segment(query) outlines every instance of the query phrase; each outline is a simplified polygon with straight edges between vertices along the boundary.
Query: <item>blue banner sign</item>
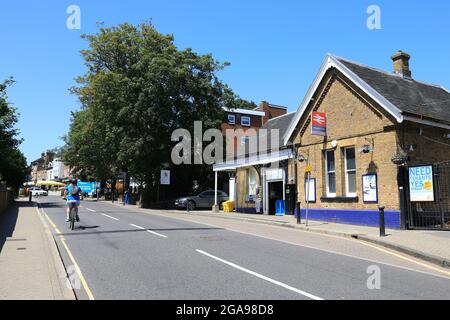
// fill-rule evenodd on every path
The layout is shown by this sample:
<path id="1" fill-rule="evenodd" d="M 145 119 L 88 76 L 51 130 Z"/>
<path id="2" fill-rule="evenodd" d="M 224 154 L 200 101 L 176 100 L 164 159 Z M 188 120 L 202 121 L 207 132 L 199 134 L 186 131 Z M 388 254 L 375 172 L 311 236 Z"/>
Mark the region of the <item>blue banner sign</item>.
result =
<path id="1" fill-rule="evenodd" d="M 434 187 L 433 170 L 433 166 L 420 166 L 416 167 L 410 167 L 409 170 L 410 192 L 410 202 L 434 202 Z"/>
<path id="2" fill-rule="evenodd" d="M 78 187 L 80 188 L 83 193 L 91 193 L 95 192 L 95 183 L 93 182 L 83 182 L 79 181 L 78 183 Z"/>

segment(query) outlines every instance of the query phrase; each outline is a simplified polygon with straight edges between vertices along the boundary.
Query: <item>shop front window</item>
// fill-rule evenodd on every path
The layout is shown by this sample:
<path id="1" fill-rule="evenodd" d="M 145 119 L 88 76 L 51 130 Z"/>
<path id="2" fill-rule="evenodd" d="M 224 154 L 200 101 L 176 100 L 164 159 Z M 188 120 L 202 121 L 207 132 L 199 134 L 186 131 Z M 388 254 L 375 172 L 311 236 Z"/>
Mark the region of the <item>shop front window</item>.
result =
<path id="1" fill-rule="evenodd" d="M 249 171 L 248 177 L 249 181 L 248 186 L 249 184 L 249 189 L 248 193 L 250 197 L 251 196 L 255 197 L 257 193 L 257 184 L 256 171 L 251 169 Z"/>
<path id="2" fill-rule="evenodd" d="M 349 197 L 353 197 L 357 196 L 356 175 L 356 154 L 354 146 L 349 148 L 345 148 L 344 151 L 345 165 L 346 187 L 346 195 Z"/>
<path id="3" fill-rule="evenodd" d="M 326 177 L 326 186 L 327 196 L 330 197 L 336 197 L 336 172 L 335 159 L 335 155 L 334 150 L 330 151 L 326 151 L 325 153 Z"/>

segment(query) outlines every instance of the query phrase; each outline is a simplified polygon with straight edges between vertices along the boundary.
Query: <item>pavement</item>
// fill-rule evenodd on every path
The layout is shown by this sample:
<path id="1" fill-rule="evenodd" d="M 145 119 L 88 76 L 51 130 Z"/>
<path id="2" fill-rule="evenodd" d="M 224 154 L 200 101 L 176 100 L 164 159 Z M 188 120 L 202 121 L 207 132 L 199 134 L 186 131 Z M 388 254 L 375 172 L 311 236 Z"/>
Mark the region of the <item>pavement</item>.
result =
<path id="1" fill-rule="evenodd" d="M 67 271 L 75 281 L 74 290 L 78 299 L 113 299 L 228 300 L 330 300 L 353 299 L 357 300 L 382 299 L 450 299 L 450 271 L 371 245 L 352 238 L 308 232 L 299 229 L 282 227 L 268 223 L 243 223 L 239 220 L 209 216 L 205 213 L 186 213 L 142 209 L 103 202 L 83 201 L 80 210 L 81 221 L 73 232 L 65 221 L 65 203 L 58 197 L 38 198 L 39 210 L 47 220 Z"/>
<path id="2" fill-rule="evenodd" d="M 314 233 L 333 235 L 355 239 L 375 244 L 422 260 L 446 268 L 450 268 L 450 232 L 440 231 L 408 230 L 402 230 L 386 229 L 386 237 L 380 237 L 378 228 L 353 225 L 348 225 L 316 221 L 309 221 L 307 228 L 304 221 L 299 225 L 294 216 L 276 216 L 220 212 L 221 213 L 213 213 L 210 211 L 190 211 L 189 215 L 212 217 L 226 219 L 291 228 Z M 164 211 L 147 209 L 139 209 L 155 213 L 161 213 L 173 215 L 185 215 L 187 211 L 181 210 Z M 139 210 L 137 206 L 126 206 Z M 121 203 L 115 201 L 115 205 L 121 206 Z"/>
<path id="3" fill-rule="evenodd" d="M 29 203 L 23 199 L 17 201 L 6 211 L 0 217 L 0 300 L 75 300 L 75 294 L 66 284 L 66 272 L 56 245 L 47 226 L 33 203 Z"/>

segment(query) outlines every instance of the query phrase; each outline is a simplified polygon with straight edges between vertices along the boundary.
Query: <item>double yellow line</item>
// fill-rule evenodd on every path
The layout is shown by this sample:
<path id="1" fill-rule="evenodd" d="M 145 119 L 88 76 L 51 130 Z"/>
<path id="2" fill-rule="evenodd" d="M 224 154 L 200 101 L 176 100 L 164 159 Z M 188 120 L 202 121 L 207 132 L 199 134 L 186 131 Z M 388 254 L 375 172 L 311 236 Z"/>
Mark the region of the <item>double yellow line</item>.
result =
<path id="1" fill-rule="evenodd" d="M 89 300 L 95 300 L 94 296 L 87 283 L 86 280 L 83 275 L 79 266 L 69 248 L 64 237 L 61 232 L 55 224 L 50 218 L 45 211 L 41 209 L 42 212 L 50 224 L 54 229 L 56 233 L 60 238 L 63 245 L 72 263 L 76 270 L 82 284 L 86 293 L 87 293 Z M 39 208 L 36 209 L 39 210 Z"/>

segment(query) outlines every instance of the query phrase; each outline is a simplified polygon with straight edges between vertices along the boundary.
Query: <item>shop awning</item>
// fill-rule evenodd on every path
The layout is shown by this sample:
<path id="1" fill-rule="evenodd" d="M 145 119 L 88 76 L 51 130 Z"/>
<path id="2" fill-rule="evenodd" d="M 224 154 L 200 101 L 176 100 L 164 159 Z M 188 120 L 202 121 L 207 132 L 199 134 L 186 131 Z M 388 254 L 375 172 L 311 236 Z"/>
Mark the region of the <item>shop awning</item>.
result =
<path id="1" fill-rule="evenodd" d="M 35 184 L 38 186 L 54 186 L 59 187 L 66 186 L 66 184 L 60 182 L 52 181 L 39 181 Z"/>

